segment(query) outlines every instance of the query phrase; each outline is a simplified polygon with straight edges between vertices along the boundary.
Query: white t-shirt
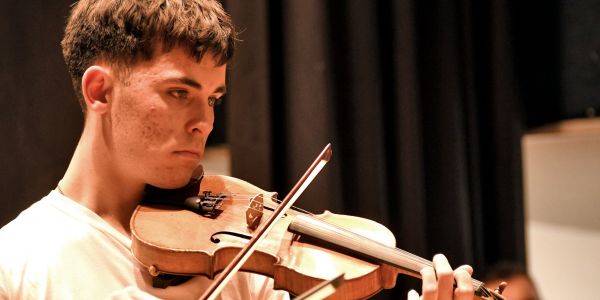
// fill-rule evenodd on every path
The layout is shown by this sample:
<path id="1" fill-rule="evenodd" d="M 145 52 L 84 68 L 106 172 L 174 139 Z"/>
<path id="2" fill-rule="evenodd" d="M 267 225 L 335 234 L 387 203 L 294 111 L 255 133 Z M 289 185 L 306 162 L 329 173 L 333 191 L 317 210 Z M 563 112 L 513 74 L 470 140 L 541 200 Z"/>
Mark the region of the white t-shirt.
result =
<path id="1" fill-rule="evenodd" d="M 202 276 L 198 276 L 180 285 L 161 289 L 152 287 L 150 276 L 139 268 L 131 253 L 131 239 L 118 231 L 89 209 L 53 190 L 45 197 L 24 211 L 15 219 L 0 230 L 0 299 L 127 299 L 152 299 L 151 294 L 162 299 L 197 299 L 210 284 L 210 280 Z M 273 291 L 272 279 L 259 275 L 244 273 L 238 273 L 221 294 L 222 299 L 289 299 L 288 293 L 281 291 Z"/>

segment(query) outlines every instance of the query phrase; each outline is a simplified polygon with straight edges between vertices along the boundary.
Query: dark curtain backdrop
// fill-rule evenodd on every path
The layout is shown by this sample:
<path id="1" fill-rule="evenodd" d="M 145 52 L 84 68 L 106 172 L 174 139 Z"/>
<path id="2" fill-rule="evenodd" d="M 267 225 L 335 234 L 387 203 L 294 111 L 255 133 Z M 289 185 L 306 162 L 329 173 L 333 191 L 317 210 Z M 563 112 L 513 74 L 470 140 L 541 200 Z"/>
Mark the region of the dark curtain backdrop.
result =
<path id="1" fill-rule="evenodd" d="M 66 169 L 82 129 L 83 116 L 76 100 L 61 52 L 60 41 L 71 1 L 67 0 L 56 1 L 34 0 L 30 1 L 2 0 L 0 4 L 0 102 L 0 130 L 2 134 L 2 144 L 0 153 L 0 227 L 12 220 L 22 210 L 45 195 L 54 188 Z"/>
<path id="2" fill-rule="evenodd" d="M 524 261 L 522 192 L 519 144 L 522 126 L 555 121 L 560 118 L 560 88 L 557 28 L 559 0 L 546 1 L 543 6 L 508 0 L 417 1 L 227 0 L 226 5 L 241 31 L 239 47 L 230 72 L 230 96 L 216 113 L 226 118 L 217 120 L 213 141 L 230 143 L 233 153 L 233 174 L 265 188 L 285 194 L 327 142 L 333 143 L 334 158 L 300 199 L 299 205 L 316 213 L 326 210 L 371 218 L 389 227 L 397 237 L 397 246 L 428 258 L 437 252 L 446 253 L 454 264 L 471 263 L 479 275 L 492 263 L 499 260 Z M 4 0 L 0 2 L 0 116 L 3 143 L 0 152 L 0 227 L 55 186 L 66 168 L 81 130 L 82 117 L 71 87 L 59 44 L 71 0 Z M 418 281 L 402 277 L 397 288 L 380 296 L 403 300 L 409 285 L 418 285 Z"/>
<path id="3" fill-rule="evenodd" d="M 525 261 L 520 149 L 522 129 L 515 62 L 510 1 L 408 1 L 328 1 L 316 0 L 294 1 L 229 0 L 225 3 L 241 31 L 239 48 L 230 73 L 230 92 L 228 98 L 228 137 L 233 153 L 233 175 L 283 194 L 287 193 L 325 144 L 331 142 L 334 150 L 333 159 L 300 199 L 298 205 L 314 212 L 326 210 L 373 219 L 389 227 L 396 235 L 398 247 L 428 258 L 439 252 L 445 253 L 455 265 L 469 263 L 481 274 L 491 264 L 500 260 Z M 415 282 L 402 278 L 397 288 L 380 296 L 400 299 Z"/>

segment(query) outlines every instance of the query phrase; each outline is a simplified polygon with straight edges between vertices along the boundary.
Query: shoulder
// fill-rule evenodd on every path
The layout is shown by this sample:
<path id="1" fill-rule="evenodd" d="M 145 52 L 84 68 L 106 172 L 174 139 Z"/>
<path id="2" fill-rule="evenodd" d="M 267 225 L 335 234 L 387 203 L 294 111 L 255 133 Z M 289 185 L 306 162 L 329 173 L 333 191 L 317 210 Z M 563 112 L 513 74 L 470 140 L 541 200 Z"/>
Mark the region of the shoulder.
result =
<path id="1" fill-rule="evenodd" d="M 27 281 L 28 274 L 33 273 L 37 273 L 41 277 L 48 275 L 42 271 L 45 269 L 39 266 L 42 264 L 47 264 L 49 260 L 44 260 L 42 251 L 47 251 L 47 239 L 49 239 L 48 231 L 52 231 L 50 227 L 57 223 L 47 221 L 48 214 L 44 213 L 49 209 L 44 197 L 19 214 L 19 216 L 0 229 L 0 270 L 0 289 L 4 297 L 11 295 L 15 295 L 16 291 L 28 291 L 33 290 L 34 283 Z M 29 272 L 24 271 L 29 268 Z"/>
<path id="2" fill-rule="evenodd" d="M 15 219 L 0 230 L 0 292 L 16 298 L 62 298 L 61 295 L 100 295 L 117 288 L 135 283 L 130 274 L 133 267 L 130 257 L 129 245 L 130 241 L 126 237 L 118 235 L 114 229 L 93 212 L 71 200 L 55 192 L 51 193 L 24 211 Z M 103 281 L 104 289 L 97 287 L 97 281 Z"/>
<path id="3" fill-rule="evenodd" d="M 9 247 L 1 247 L 4 249 L 16 249 L 31 246 L 31 243 L 38 244 L 44 241 L 51 240 L 55 241 L 57 238 L 66 236 L 66 233 L 70 233 L 80 231 L 81 227 L 75 226 L 76 220 L 63 208 L 65 205 L 54 191 L 49 194 L 22 212 L 16 218 L 0 229 L 0 243 Z"/>
<path id="4" fill-rule="evenodd" d="M 4 254 L 17 254 L 21 257 L 30 259 L 41 255 L 46 260 L 71 254 L 75 251 L 99 250 L 98 247 L 113 248 L 121 252 L 129 252 L 130 239 L 120 233 L 92 211 L 70 199 L 52 190 L 48 195 L 25 210 L 15 219 L 0 230 L 0 242 L 3 246 L 0 250 L 0 261 L 12 256 Z"/>
<path id="5" fill-rule="evenodd" d="M 80 226 L 74 226 L 73 221 L 56 206 L 54 193 L 51 193 L 23 211 L 13 220 L 0 229 L 0 244 L 4 246 L 0 248 L 0 267 L 5 270 L 7 266 L 12 266 L 16 264 L 21 260 L 30 258 L 40 252 L 45 256 L 52 254 L 52 249 L 68 240 L 73 238 L 72 232 L 82 229 L 72 230 Z"/>

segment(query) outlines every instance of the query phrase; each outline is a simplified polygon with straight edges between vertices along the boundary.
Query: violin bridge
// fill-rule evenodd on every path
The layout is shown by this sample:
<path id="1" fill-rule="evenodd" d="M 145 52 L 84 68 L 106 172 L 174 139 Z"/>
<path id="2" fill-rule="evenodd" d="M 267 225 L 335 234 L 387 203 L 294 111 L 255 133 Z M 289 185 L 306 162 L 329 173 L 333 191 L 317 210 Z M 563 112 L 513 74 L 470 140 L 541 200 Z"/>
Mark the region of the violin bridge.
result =
<path id="1" fill-rule="evenodd" d="M 263 213 L 264 204 L 263 203 L 263 194 L 258 194 L 250 199 L 248 207 L 246 211 L 246 217 L 247 227 L 251 230 L 255 230 L 260 223 Z"/>

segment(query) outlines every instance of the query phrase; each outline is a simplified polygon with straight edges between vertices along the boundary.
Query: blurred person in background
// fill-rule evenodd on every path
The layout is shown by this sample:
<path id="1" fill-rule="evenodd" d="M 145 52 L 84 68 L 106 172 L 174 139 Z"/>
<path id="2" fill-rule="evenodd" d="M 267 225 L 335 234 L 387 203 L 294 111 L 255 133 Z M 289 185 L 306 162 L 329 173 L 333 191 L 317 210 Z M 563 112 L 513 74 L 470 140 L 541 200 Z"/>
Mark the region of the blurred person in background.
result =
<path id="1" fill-rule="evenodd" d="M 501 262 L 491 267 L 487 273 L 483 278 L 483 280 L 486 286 L 492 288 L 498 287 L 502 282 L 506 282 L 508 284 L 502 293 L 503 296 L 508 300 L 539 300 L 540 298 L 533 281 L 523 266 L 519 264 L 510 262 Z"/>

